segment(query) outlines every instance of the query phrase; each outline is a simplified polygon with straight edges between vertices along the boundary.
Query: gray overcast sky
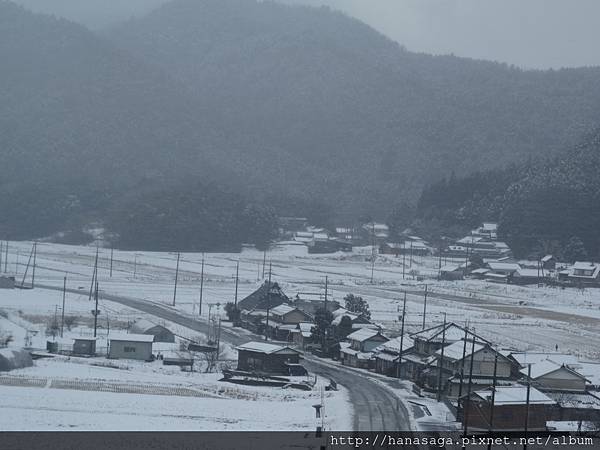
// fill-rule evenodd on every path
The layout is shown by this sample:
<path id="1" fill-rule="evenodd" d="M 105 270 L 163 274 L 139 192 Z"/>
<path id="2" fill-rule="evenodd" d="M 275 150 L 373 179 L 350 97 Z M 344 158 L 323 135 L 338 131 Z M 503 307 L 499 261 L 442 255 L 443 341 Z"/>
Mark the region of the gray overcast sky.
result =
<path id="1" fill-rule="evenodd" d="M 323 4 L 340 9 L 364 21 L 405 46 L 410 50 L 438 54 L 452 53 L 459 56 L 501 61 L 527 68 L 553 68 L 589 65 L 600 65 L 600 27 L 597 22 L 600 17 L 600 0 L 280 0 L 284 2 L 318 5 Z M 83 23 L 92 28 L 102 27 L 135 14 L 140 14 L 167 0 L 16 0 L 16 2 L 44 12 L 52 12 Z"/>

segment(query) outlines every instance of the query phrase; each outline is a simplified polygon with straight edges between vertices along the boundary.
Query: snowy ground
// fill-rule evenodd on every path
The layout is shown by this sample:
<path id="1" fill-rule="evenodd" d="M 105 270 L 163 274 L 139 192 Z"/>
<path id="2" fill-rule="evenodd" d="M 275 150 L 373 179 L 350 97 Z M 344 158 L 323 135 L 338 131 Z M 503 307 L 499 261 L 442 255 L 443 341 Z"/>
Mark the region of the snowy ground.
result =
<path id="1" fill-rule="evenodd" d="M 468 320 L 476 331 L 500 346 L 528 350 L 558 350 L 592 360 L 600 360 L 600 289 L 584 290 L 528 287 L 494 284 L 474 280 L 450 282 L 436 280 L 438 265 L 437 258 L 416 258 L 402 269 L 402 258 L 380 256 L 375 263 L 371 282 L 370 248 L 356 249 L 352 254 L 308 255 L 304 247 L 281 245 L 265 254 L 254 250 L 246 250 L 240 254 L 205 254 L 202 316 L 207 319 L 209 312 L 224 316 L 223 304 L 234 299 L 236 262 L 240 262 L 239 299 L 257 289 L 272 264 L 272 280 L 280 283 L 289 296 L 317 297 L 324 292 L 325 275 L 329 277 L 329 298 L 342 302 L 347 293 L 361 295 L 369 302 L 373 319 L 382 324 L 390 336 L 399 332 L 398 312 L 402 304 L 403 291 L 407 291 L 407 326 L 409 331 L 421 330 L 423 315 L 423 296 L 415 293 L 424 291 L 426 283 L 430 294 L 427 304 L 426 327 L 440 323 L 445 313 L 448 320 L 463 323 Z M 176 254 L 164 253 L 115 251 L 110 275 L 110 249 L 100 249 L 98 278 L 100 290 L 168 305 L 173 303 Z M 61 287 L 65 275 L 69 289 L 79 289 L 80 294 L 66 294 L 65 315 L 76 317 L 76 324 L 65 336 L 90 334 L 93 304 L 88 300 L 96 248 L 72 246 L 38 243 L 35 284 Z M 219 411 L 226 411 L 228 402 L 241 403 L 223 413 L 229 420 L 238 421 L 227 425 L 234 429 L 263 429 L 267 424 L 244 408 L 260 400 L 211 399 L 209 408 L 190 406 L 206 399 L 169 397 L 178 407 L 165 406 L 165 422 L 152 415 L 157 409 L 152 402 L 161 402 L 161 396 L 139 396 L 129 402 L 122 400 L 133 429 L 176 429 L 193 425 L 198 429 L 218 422 Z M 10 332 L 14 337 L 13 346 L 22 346 L 27 336 L 35 347 L 45 348 L 45 329 L 52 317 L 61 315 L 62 292 L 36 289 L 31 290 L 0 290 L 0 311 L 8 317 L 0 317 L 0 334 Z M 59 422 L 44 423 L 43 413 L 27 412 L 51 408 L 53 396 L 62 395 L 60 390 L 44 389 L 45 401 L 28 395 L 33 388 L 0 386 L 4 398 L 11 399 L 14 414 L 4 414 L 0 428 L 15 429 L 18 406 L 22 404 L 22 413 L 31 417 L 31 427 L 51 428 Z M 201 253 L 182 253 L 175 308 L 189 314 L 199 314 Z M 108 301 L 100 301 L 99 336 L 104 340 L 109 329 L 126 328 L 126 324 L 145 314 Z M 314 422 L 310 398 L 298 398 L 289 412 L 283 407 L 280 421 L 273 425 L 278 429 L 288 429 L 292 421 L 312 429 Z M 31 248 L 30 242 L 10 242 L 7 268 L 21 282 Z M 89 401 L 100 414 L 112 414 L 110 407 L 97 399 L 105 394 L 94 392 L 65 391 L 73 410 Z M 197 339 L 198 332 L 175 326 L 177 335 Z M 85 429 L 90 424 L 82 412 L 75 426 Z M 152 377 L 165 378 L 172 383 L 175 375 L 150 372 Z M 192 419 L 174 419 L 176 411 L 186 411 Z M 424 277 L 423 281 L 412 280 L 411 270 Z M 31 283 L 32 269 L 30 265 L 24 284 Z M 116 419 L 105 422 L 117 428 L 122 422 Z M 52 369 L 39 363 L 31 371 Z M 230 347 L 226 358 L 235 358 L 235 352 Z M 204 423 L 206 408 L 214 412 Z M 266 410 L 273 411 L 277 402 L 273 400 Z M 110 394 L 124 399 L 134 394 Z M 335 401 L 346 402 L 343 392 Z M 53 376 L 60 376 L 62 369 L 56 368 Z M 141 408 L 148 416 L 135 414 Z M 116 378 L 126 377 L 121 370 Z M 349 424 L 336 424 L 342 428 Z"/>

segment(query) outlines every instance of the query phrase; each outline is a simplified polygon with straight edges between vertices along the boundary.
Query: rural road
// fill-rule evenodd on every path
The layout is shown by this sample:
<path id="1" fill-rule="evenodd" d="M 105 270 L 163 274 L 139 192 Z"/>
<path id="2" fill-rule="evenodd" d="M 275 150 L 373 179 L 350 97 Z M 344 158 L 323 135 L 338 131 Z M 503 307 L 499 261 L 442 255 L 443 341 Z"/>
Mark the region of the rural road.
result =
<path id="1" fill-rule="evenodd" d="M 334 380 L 348 389 L 349 397 L 354 409 L 353 427 L 355 431 L 405 431 L 410 430 L 410 420 L 405 406 L 400 402 L 400 409 L 396 409 L 396 401 L 390 391 L 375 381 L 369 378 L 367 374 L 336 368 L 310 355 L 306 355 L 304 364 L 309 371 L 319 376 Z M 187 328 L 203 333 L 208 333 L 208 324 L 180 312 L 171 307 L 129 297 L 100 292 L 98 297 L 104 300 L 111 301 L 178 324 Z M 244 335 L 226 328 L 221 329 L 221 339 L 225 342 L 235 345 L 240 345 L 247 342 L 257 336 L 250 334 Z M 61 287 L 46 285 L 36 285 L 36 288 L 62 291 Z M 80 294 L 81 290 L 73 289 L 66 289 L 70 293 Z"/>

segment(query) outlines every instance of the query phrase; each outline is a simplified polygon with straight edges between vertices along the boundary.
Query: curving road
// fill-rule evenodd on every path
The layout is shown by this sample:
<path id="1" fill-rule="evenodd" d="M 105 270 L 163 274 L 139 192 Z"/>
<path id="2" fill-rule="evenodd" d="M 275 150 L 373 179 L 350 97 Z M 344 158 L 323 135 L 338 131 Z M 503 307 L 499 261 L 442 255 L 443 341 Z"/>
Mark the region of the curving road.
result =
<path id="1" fill-rule="evenodd" d="M 333 366 L 310 355 L 305 355 L 305 367 L 311 372 L 319 376 L 334 380 L 348 389 L 350 400 L 353 406 L 353 427 L 355 431 L 407 431 L 411 429 L 409 416 L 405 406 L 401 402 L 397 403 L 393 393 L 369 377 L 367 372 L 363 373 Z M 111 294 L 104 292 L 99 292 L 99 298 L 126 306 L 197 331 L 203 333 L 208 333 L 208 324 L 168 306 L 128 297 Z M 227 328 L 221 328 L 221 340 L 234 345 L 240 345 L 258 336 L 251 334 L 241 334 Z M 63 291 L 60 287 L 36 284 L 36 288 Z M 81 290 L 73 289 L 66 289 L 71 293 L 81 294 Z"/>

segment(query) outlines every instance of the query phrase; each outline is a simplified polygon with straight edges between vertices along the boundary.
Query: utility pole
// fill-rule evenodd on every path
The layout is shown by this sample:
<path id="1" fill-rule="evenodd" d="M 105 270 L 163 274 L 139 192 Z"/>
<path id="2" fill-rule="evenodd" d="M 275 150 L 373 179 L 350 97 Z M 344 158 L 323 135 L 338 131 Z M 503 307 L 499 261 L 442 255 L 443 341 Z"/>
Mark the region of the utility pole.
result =
<path id="1" fill-rule="evenodd" d="M 407 294 L 404 292 L 403 308 L 401 324 L 400 346 L 399 353 L 397 371 L 397 377 L 399 381 L 400 379 L 401 371 L 401 367 L 403 351 L 404 329 L 405 325 L 406 307 Z"/>
<path id="2" fill-rule="evenodd" d="M 402 272 L 402 279 L 405 280 L 405 272 L 406 254 L 406 241 L 404 241 L 403 244 L 403 253 Z"/>
<path id="3" fill-rule="evenodd" d="M 175 276 L 174 290 L 173 297 L 173 306 L 177 305 L 176 304 L 177 285 L 178 281 L 178 275 L 180 259 L 180 252 L 178 252 L 177 255 L 176 271 Z"/>
<path id="4" fill-rule="evenodd" d="M 463 345 L 463 349 L 461 363 L 460 376 L 460 380 L 458 396 L 458 403 L 457 401 L 458 409 L 460 409 L 460 398 L 462 397 L 462 393 L 464 376 L 464 369 L 466 354 L 466 350 L 468 335 L 468 330 L 467 323 L 465 323 L 465 332 Z"/>
<path id="5" fill-rule="evenodd" d="M 472 387 L 472 380 L 474 360 L 475 346 L 475 335 L 476 334 L 472 333 L 472 348 L 470 358 L 470 362 L 469 377 L 467 395 L 467 400 L 468 400 L 463 419 L 464 427 L 464 432 L 463 437 L 467 436 L 469 412 L 471 399 L 470 398 Z"/>
<path id="6" fill-rule="evenodd" d="M 204 253 L 202 254 L 201 273 L 200 291 L 199 306 L 199 316 L 203 315 L 202 314 L 203 291 L 204 277 Z"/>
<path id="7" fill-rule="evenodd" d="M 111 247 L 110 262 L 109 277 L 112 278 L 113 270 L 113 259 L 114 249 L 115 248 Z"/>
<path id="8" fill-rule="evenodd" d="M 37 242 L 34 242 L 33 251 L 33 263 L 32 278 L 31 287 L 34 288 L 35 282 L 36 261 L 37 251 Z"/>
<path id="9" fill-rule="evenodd" d="M 375 227 L 375 223 L 373 220 L 372 225 L 372 251 L 371 272 L 371 276 L 370 283 L 373 284 L 374 280 L 374 268 L 376 256 L 376 244 Z"/>
<path id="10" fill-rule="evenodd" d="M 21 282 L 21 287 L 24 287 L 24 285 L 27 274 L 29 267 L 33 254 L 33 247 L 32 249 L 29 256 L 26 268 L 24 273 L 23 278 Z"/>
<path id="11" fill-rule="evenodd" d="M 493 379 L 492 392 L 490 409 L 490 413 L 489 426 L 488 435 L 491 436 L 493 431 L 494 412 L 495 404 L 495 399 L 497 379 L 497 373 L 498 353 L 498 349 L 496 348 L 494 363 Z M 488 444 L 488 450 L 491 450 L 491 440 Z"/>
<path id="12" fill-rule="evenodd" d="M 409 267 L 411 267 L 412 269 L 413 255 L 413 241 L 411 241 L 410 244 L 410 254 Z"/>
<path id="13" fill-rule="evenodd" d="M 272 271 L 271 264 L 270 264 L 268 276 L 267 295 L 267 302 L 266 321 L 265 336 L 265 340 L 268 340 L 269 326 L 269 315 L 270 311 L 271 295 L 271 281 Z"/>
<path id="14" fill-rule="evenodd" d="M 98 308 L 98 283 L 96 280 L 95 287 L 95 296 L 94 294 L 95 300 L 94 320 L 94 337 L 97 337 L 97 328 Z"/>
<path id="15" fill-rule="evenodd" d="M 438 376 L 437 397 L 437 401 L 440 402 L 442 397 L 441 388 L 442 390 L 442 377 L 443 365 L 445 345 L 446 331 L 446 313 L 444 313 L 444 317 L 442 337 L 441 357 L 438 364 Z"/>
<path id="16" fill-rule="evenodd" d="M 137 268 L 137 253 L 135 253 L 134 256 L 134 269 L 133 276 L 134 280 L 136 278 Z"/>
<path id="17" fill-rule="evenodd" d="M 263 281 L 265 277 L 266 265 L 266 248 L 263 253 L 263 261 L 262 276 Z"/>
<path id="18" fill-rule="evenodd" d="M 67 277 L 65 274 L 64 278 L 63 287 L 62 304 L 61 325 L 61 339 L 63 336 L 64 327 L 65 311 L 66 288 Z"/>
<path id="19" fill-rule="evenodd" d="M 235 285 L 234 306 L 233 326 L 236 327 L 239 320 L 239 312 L 237 307 L 238 297 L 239 272 L 239 265 L 240 263 L 239 258 L 236 265 Z"/>
<path id="20" fill-rule="evenodd" d="M 88 301 L 91 301 L 93 293 L 94 286 L 97 279 L 98 259 L 98 254 L 99 250 L 97 246 L 96 250 L 96 254 L 95 258 L 94 267 L 92 278 L 89 295 Z"/>
<path id="21" fill-rule="evenodd" d="M 328 277 L 326 274 L 325 279 L 325 290 L 324 303 L 324 307 L 325 311 L 327 311 L 328 293 Z"/>
<path id="22" fill-rule="evenodd" d="M 527 450 L 527 442 L 529 422 L 529 411 L 530 401 L 531 379 L 531 362 L 528 366 L 528 372 L 526 398 L 525 424 L 524 427 L 524 441 L 523 450 Z"/>
<path id="23" fill-rule="evenodd" d="M 19 260 L 20 252 L 18 248 L 16 251 L 15 274 L 16 277 L 18 274 L 18 270 Z"/>
<path id="24" fill-rule="evenodd" d="M 5 252 L 5 257 L 4 272 L 7 273 L 8 259 L 8 255 L 9 241 L 6 241 Z M 18 250 L 17 253 L 18 255 Z"/>
<path id="25" fill-rule="evenodd" d="M 425 327 L 426 315 L 427 303 L 428 287 L 427 283 L 425 286 L 424 299 L 424 306 L 422 324 L 422 328 L 424 331 Z"/>
<path id="26" fill-rule="evenodd" d="M 221 318 L 219 315 L 218 322 L 218 328 L 216 334 L 216 361 L 219 361 L 219 349 L 220 345 L 221 325 Z"/>

